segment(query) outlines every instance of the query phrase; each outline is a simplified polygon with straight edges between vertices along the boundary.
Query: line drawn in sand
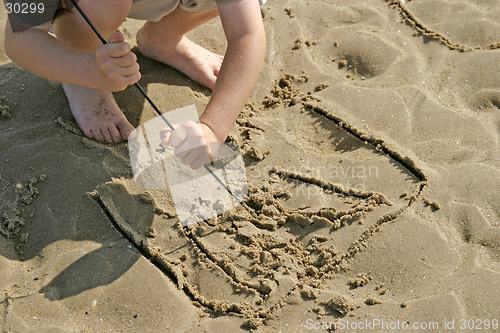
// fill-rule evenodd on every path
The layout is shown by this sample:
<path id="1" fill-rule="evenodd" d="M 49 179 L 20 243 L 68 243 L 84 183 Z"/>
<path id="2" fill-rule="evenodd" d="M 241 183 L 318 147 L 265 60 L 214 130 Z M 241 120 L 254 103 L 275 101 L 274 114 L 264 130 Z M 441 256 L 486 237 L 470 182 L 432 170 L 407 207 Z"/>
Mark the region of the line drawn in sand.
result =
<path id="1" fill-rule="evenodd" d="M 246 318 L 245 327 L 254 328 L 270 318 L 283 307 L 294 305 L 282 302 L 295 292 L 321 305 L 322 285 L 347 268 L 356 255 L 366 249 L 371 238 L 386 224 L 395 221 L 419 196 L 425 185 L 425 175 L 413 164 L 406 165 L 406 159 L 374 139 L 368 142 L 353 128 L 348 129 L 315 109 L 307 109 L 308 100 L 304 100 L 287 110 L 289 117 L 308 117 L 307 112 L 317 113 L 345 133 L 350 139 L 359 141 L 359 147 L 372 147 L 371 154 L 386 156 L 398 174 L 404 169 L 408 180 L 400 190 L 411 192 L 410 199 L 391 199 L 376 191 L 354 191 L 302 173 L 293 173 L 281 167 L 274 167 L 260 182 L 259 186 L 248 186 L 248 194 L 242 200 L 260 215 L 256 219 L 240 206 L 210 218 L 183 226 L 179 222 L 170 186 L 146 190 L 140 187 L 141 181 L 117 179 L 102 185 L 95 192 L 94 197 L 115 227 L 147 258 L 167 275 L 192 299 L 211 311 L 218 313 L 228 313 Z M 258 165 L 275 165 L 277 159 L 285 158 L 282 147 L 277 145 Z M 300 193 L 296 188 L 318 188 L 317 195 L 308 202 L 293 193 Z M 273 137 L 278 129 L 275 123 L 255 125 L 263 127 L 259 135 Z M 374 142 L 384 148 L 375 149 Z M 244 143 L 252 146 L 251 138 Z"/>
<path id="2" fill-rule="evenodd" d="M 405 21 L 417 30 L 417 32 L 429 38 L 437 40 L 452 50 L 457 50 L 462 52 L 466 52 L 476 50 L 494 50 L 500 48 L 500 42 L 491 43 L 491 44 L 485 47 L 464 45 L 459 43 L 453 43 L 449 37 L 438 32 L 428 27 L 409 10 L 405 5 L 405 0 L 389 0 L 389 6 L 393 7 L 398 9 L 401 15 Z"/>

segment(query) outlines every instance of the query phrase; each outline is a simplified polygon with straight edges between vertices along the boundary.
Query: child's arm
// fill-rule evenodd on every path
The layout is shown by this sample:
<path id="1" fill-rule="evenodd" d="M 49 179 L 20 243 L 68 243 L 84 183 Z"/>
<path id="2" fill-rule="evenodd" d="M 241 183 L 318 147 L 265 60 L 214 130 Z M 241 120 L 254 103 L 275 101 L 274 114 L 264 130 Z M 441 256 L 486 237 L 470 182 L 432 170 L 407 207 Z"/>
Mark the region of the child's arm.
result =
<path id="1" fill-rule="evenodd" d="M 223 142 L 244 106 L 256 83 L 262 68 L 265 54 L 266 42 L 265 35 L 259 3 L 257 0 L 242 0 L 219 5 L 219 12 L 228 43 L 224 61 L 221 69 L 210 101 L 205 111 L 199 120 L 210 127 L 218 139 Z"/>
<path id="2" fill-rule="evenodd" d="M 246 102 L 254 87 L 260 73 L 264 59 L 266 43 L 265 34 L 258 0 L 240 0 L 234 2 L 218 4 L 220 16 L 228 43 L 226 54 L 212 94 L 211 99 L 200 119 L 198 126 L 188 122 L 182 124 L 173 132 L 167 129 L 161 132 L 162 144 L 166 145 L 170 143 L 174 147 L 176 156 L 182 159 L 184 164 L 189 164 L 195 169 L 210 161 L 211 157 L 210 147 L 215 148 L 214 142 L 224 142 L 231 128 Z M 203 135 L 206 142 L 204 144 Z"/>
<path id="3" fill-rule="evenodd" d="M 139 67 L 136 61 L 136 57 L 130 50 L 130 46 L 125 42 L 122 33 L 116 33 L 112 36 L 110 44 L 100 46 L 96 53 L 83 52 L 75 50 L 48 34 L 50 24 L 45 25 L 14 33 L 9 22 L 7 22 L 5 33 L 5 50 L 8 56 L 18 65 L 44 78 L 55 81 L 75 84 L 92 88 L 114 91 L 124 90 L 128 85 L 133 84 L 140 79 Z"/>

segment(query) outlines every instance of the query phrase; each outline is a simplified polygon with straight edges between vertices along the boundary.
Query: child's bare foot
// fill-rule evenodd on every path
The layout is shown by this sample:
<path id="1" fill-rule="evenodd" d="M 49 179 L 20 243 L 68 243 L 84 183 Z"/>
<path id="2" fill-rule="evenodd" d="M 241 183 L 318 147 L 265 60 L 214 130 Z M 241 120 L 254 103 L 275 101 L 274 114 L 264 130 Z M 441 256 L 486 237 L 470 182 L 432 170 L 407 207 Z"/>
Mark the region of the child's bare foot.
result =
<path id="1" fill-rule="evenodd" d="M 116 103 L 111 93 L 107 91 L 94 89 L 70 84 L 63 83 L 63 87 L 70 104 L 73 115 L 80 128 L 87 137 L 95 139 L 99 141 L 114 142 L 119 142 L 127 139 L 134 129 Z"/>
<path id="2" fill-rule="evenodd" d="M 147 57 L 164 63 L 182 72 L 195 81 L 213 90 L 218 75 L 223 61 L 223 57 L 217 54 L 213 53 L 194 43 L 184 36 L 181 39 L 177 44 L 167 40 L 157 41 L 152 40 L 147 36 L 144 27 L 137 32 L 137 45 L 140 52 Z"/>

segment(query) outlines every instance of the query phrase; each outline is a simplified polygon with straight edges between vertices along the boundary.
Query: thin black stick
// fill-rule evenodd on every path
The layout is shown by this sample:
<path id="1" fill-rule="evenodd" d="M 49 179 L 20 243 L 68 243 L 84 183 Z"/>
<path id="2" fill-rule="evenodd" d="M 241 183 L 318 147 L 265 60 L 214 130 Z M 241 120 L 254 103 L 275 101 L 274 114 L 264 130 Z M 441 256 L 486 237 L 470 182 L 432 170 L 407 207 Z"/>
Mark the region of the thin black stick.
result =
<path id="1" fill-rule="evenodd" d="M 172 131 L 175 130 L 173 126 L 167 119 L 151 99 L 144 90 L 140 84 L 137 82 L 133 85 L 135 85 L 144 97 L 167 125 Z M 70 0 L 74 6 L 78 11 L 94 32 L 104 45 L 109 43 L 105 40 L 102 36 L 75 0 Z M 205 169 L 209 172 L 226 191 L 239 203 L 239 199 L 232 192 L 228 187 L 212 170 L 208 164 L 204 164 Z M 257 218 L 257 214 L 252 210 L 242 200 L 241 202 L 242 206 L 253 216 Z"/>

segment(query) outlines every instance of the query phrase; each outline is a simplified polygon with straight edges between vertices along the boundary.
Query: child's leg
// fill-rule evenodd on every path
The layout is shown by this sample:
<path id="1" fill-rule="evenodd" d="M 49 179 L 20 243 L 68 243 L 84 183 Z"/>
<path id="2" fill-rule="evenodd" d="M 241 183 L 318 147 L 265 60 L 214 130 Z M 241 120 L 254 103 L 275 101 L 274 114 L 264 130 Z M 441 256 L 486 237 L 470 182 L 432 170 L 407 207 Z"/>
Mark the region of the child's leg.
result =
<path id="1" fill-rule="evenodd" d="M 63 87 L 70 104 L 71 109 L 76 121 L 86 136 L 102 141 L 115 142 L 126 140 L 134 128 L 128 121 L 116 103 L 111 93 L 107 91 L 93 89 L 75 85 L 63 83 Z M 105 39 L 109 38 L 121 24 L 130 10 L 132 0 L 80 0 L 79 4 L 90 19 Z M 57 18 L 54 22 L 54 31 L 58 39 L 73 48 L 88 52 L 95 52 L 101 43 L 94 33 L 74 7 L 73 10 Z"/>
<path id="2" fill-rule="evenodd" d="M 204 23 L 218 16 L 218 10 L 195 12 L 187 12 L 178 7 L 174 11 L 157 22 L 148 21 L 137 33 L 137 42 L 140 52 L 149 57 L 164 63 L 177 69 L 199 83 L 213 89 L 223 60 L 222 56 L 213 53 L 192 42 L 184 36 L 186 33 Z"/>

